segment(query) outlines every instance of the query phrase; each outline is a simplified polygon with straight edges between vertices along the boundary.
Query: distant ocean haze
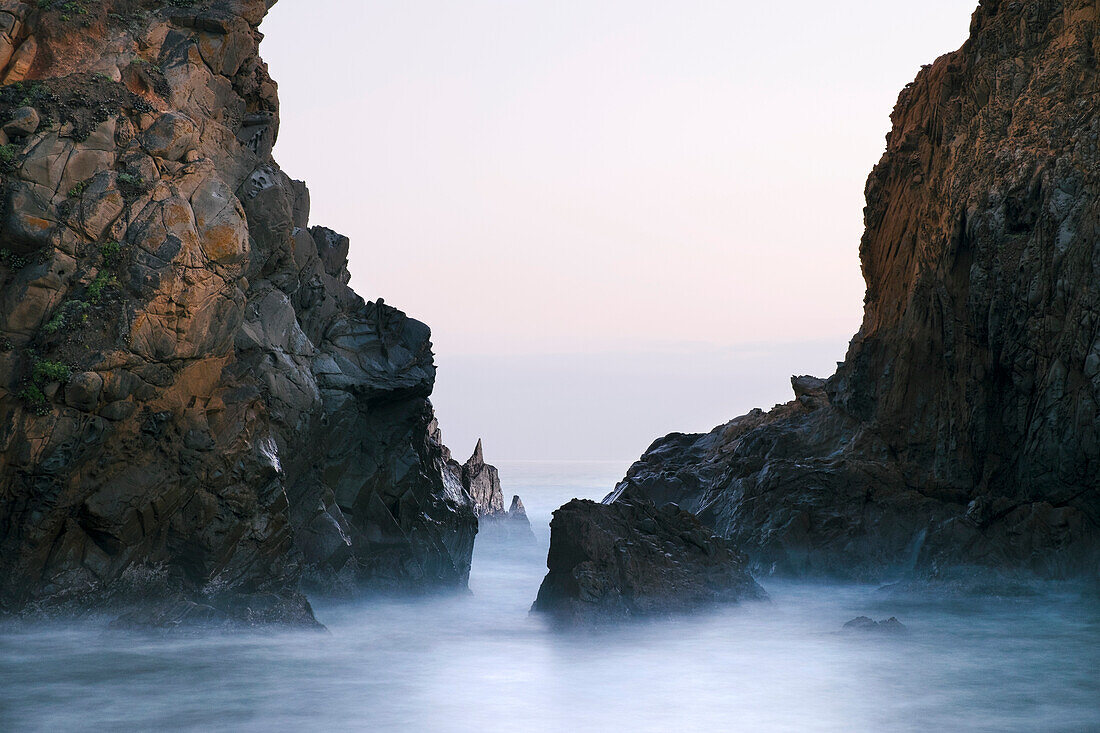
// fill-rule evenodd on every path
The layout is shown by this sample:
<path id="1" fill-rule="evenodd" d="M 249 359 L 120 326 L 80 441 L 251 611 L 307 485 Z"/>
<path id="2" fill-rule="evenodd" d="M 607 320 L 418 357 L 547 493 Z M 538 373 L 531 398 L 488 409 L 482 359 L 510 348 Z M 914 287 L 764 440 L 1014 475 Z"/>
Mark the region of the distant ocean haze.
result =
<path id="1" fill-rule="evenodd" d="M 760 344 L 723 348 L 689 344 L 652 351 L 564 354 L 453 354 L 441 349 L 437 355 L 438 373 L 434 401 L 446 443 L 459 455 L 469 454 L 478 438 L 483 438 L 487 461 L 521 459 L 636 460 L 655 438 L 670 432 L 704 432 L 756 407 L 766 408 L 794 399 L 789 378 L 796 373 L 829 377 L 847 348 L 847 337 L 832 340 L 784 344 Z"/>

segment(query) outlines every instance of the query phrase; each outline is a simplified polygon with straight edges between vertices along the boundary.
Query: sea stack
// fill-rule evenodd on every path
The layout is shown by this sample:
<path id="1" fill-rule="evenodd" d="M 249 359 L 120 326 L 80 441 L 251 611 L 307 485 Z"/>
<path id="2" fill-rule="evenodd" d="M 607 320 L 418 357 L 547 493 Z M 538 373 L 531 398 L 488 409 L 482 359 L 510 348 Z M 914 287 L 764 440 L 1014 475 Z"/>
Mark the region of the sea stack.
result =
<path id="1" fill-rule="evenodd" d="M 646 500 L 625 500 L 608 504 L 576 499 L 554 511 L 547 565 L 548 571 L 531 611 L 547 614 L 555 623 L 567 626 L 598 624 L 691 611 L 715 604 L 764 599 L 768 597 L 747 571 L 747 559 L 726 539 L 715 536 L 691 514 L 671 505 L 658 508 Z"/>
<path id="2" fill-rule="evenodd" d="M 447 454 L 447 465 L 452 475 L 456 477 L 472 502 L 479 520 L 479 532 L 482 539 L 501 539 L 531 541 L 535 539 L 528 517 L 519 496 L 514 494 L 509 510 L 504 508 L 504 497 L 498 469 L 485 462 L 482 442 L 479 438 L 474 450 L 465 464 L 459 464 Z"/>

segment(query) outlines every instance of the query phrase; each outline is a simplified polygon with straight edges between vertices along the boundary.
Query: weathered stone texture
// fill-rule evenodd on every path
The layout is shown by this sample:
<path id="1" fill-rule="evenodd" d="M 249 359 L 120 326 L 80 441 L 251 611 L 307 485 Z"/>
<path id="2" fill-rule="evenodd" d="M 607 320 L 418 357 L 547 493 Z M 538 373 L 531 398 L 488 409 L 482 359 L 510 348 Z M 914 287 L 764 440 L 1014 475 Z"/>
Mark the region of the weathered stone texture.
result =
<path id="1" fill-rule="evenodd" d="M 465 587 L 477 520 L 470 499 L 445 481 L 442 448 L 428 434 L 435 371 L 427 326 L 380 302 L 366 303 L 348 287 L 347 238 L 308 223 L 309 192 L 281 172 L 269 154 L 278 130 L 278 98 L 258 51 L 264 0 L 176 4 L 134 0 L 86 3 L 87 13 L 66 16 L 60 6 L 0 0 L 0 121 L 10 144 L 1 160 L 3 205 L 0 220 L 0 610 L 160 603 L 152 617 L 172 619 L 175 608 L 252 621 L 305 620 L 311 613 L 299 589 L 303 574 L 315 591 L 367 585 L 390 588 Z"/>
<path id="2" fill-rule="evenodd" d="M 669 504 L 659 509 L 646 500 L 622 500 L 608 505 L 575 499 L 554 512 L 547 563 L 548 571 L 531 610 L 548 614 L 557 622 L 569 625 L 609 622 L 697 610 L 712 604 L 764 599 L 768 597 L 747 572 L 747 560 L 728 540 L 715 536 L 692 515 Z"/>
<path id="3" fill-rule="evenodd" d="M 670 435 L 654 443 L 611 496 L 642 495 L 679 504 L 740 544 L 761 572 L 806 573 L 877 579 L 911 571 L 936 578 L 968 566 L 1057 577 L 1100 573 L 1100 128 L 1100 8 L 1091 0 L 983 1 L 973 16 L 971 37 L 962 48 L 925 67 L 899 97 L 885 154 L 868 179 L 861 256 L 867 287 L 864 321 L 837 373 L 821 385 L 801 377 L 794 382 L 797 400 L 766 413 L 757 410 L 703 435 Z"/>

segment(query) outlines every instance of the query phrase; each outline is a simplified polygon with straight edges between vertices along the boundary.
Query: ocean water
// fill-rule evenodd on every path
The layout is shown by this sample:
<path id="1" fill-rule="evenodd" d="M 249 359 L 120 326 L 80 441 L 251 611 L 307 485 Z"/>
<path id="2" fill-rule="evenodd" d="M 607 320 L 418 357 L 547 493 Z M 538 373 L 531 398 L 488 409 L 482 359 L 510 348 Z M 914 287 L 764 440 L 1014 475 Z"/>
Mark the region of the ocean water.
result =
<path id="1" fill-rule="evenodd" d="M 9 625 L 0 628 L 0 731 L 500 731 L 1100 731 L 1100 602 L 1072 591 L 1014 600 L 893 600 L 875 587 L 763 582 L 773 601 L 722 608 L 700 615 L 581 633 L 560 633 L 527 612 L 543 576 L 549 511 L 574 496 L 601 498 L 626 469 L 623 463 L 500 463 L 506 493 L 521 493 L 539 535 L 537 547 L 478 543 L 468 594 L 314 605 L 328 632 L 271 631 L 164 635 L 109 632 L 104 623 Z M 911 631 L 902 637 L 852 636 L 835 633 L 856 615 L 899 618 Z"/>

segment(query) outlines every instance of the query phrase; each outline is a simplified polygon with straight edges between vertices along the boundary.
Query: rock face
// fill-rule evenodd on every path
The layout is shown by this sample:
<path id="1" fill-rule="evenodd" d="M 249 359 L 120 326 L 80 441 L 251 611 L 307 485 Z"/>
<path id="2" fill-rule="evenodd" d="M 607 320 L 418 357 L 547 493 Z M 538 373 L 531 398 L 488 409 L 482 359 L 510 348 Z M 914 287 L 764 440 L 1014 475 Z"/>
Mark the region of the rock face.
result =
<path id="1" fill-rule="evenodd" d="M 514 495 L 509 510 L 504 510 L 504 497 L 498 469 L 484 461 L 482 442 L 479 438 L 471 456 L 464 465 L 451 458 L 450 452 L 445 449 L 445 461 L 452 478 L 458 482 L 472 501 L 479 520 L 479 527 L 482 537 L 488 537 L 518 540 L 535 540 L 534 534 L 519 495 Z M 436 426 L 437 441 L 442 442 Z"/>
<path id="2" fill-rule="evenodd" d="M 462 484 L 474 502 L 476 512 L 479 517 L 499 515 L 505 513 L 502 489 L 498 471 L 496 467 L 485 463 L 481 439 L 479 439 L 472 455 L 461 468 L 461 476 Z"/>
<path id="3" fill-rule="evenodd" d="M 548 614 L 563 624 L 589 624 L 689 611 L 716 603 L 767 598 L 746 570 L 747 562 L 728 540 L 714 536 L 694 516 L 669 504 L 659 509 L 649 502 L 621 500 L 608 505 L 575 499 L 554 512 L 551 524 L 551 541 L 547 561 L 548 571 L 531 610 Z"/>
<path id="4" fill-rule="evenodd" d="M 676 502 L 740 545 L 762 572 L 833 575 L 875 580 L 910 572 L 931 577 L 983 569 L 1057 577 L 1100 573 L 1100 68 L 1100 9 L 1093 0 L 983 1 L 972 17 L 971 37 L 962 48 L 925 67 L 899 97 L 885 154 L 866 182 L 865 232 L 860 251 L 867 288 L 864 321 L 837 373 L 825 381 L 796 378 L 796 400 L 767 412 L 754 411 L 702 435 L 672 434 L 655 442 L 611 495 Z"/>
<path id="5" fill-rule="evenodd" d="M 311 613 L 299 585 L 319 591 L 363 585 L 390 588 L 465 587 L 477 524 L 473 504 L 444 470 L 442 447 L 429 434 L 434 369 L 429 328 L 386 304 L 365 302 L 348 287 L 348 238 L 308 223 L 309 191 L 283 173 L 270 157 L 279 123 L 276 88 L 257 52 L 265 0 L 172 3 L 149 0 L 104 0 L 69 13 L 63 3 L 0 1 L 0 121 L 10 142 L 0 149 L 3 209 L 0 213 L 0 608 L 4 611 L 156 603 L 251 621 L 309 620 Z"/>

